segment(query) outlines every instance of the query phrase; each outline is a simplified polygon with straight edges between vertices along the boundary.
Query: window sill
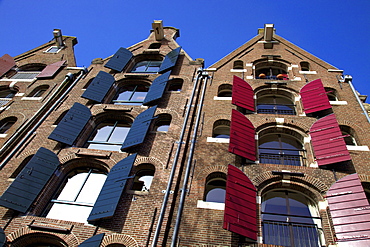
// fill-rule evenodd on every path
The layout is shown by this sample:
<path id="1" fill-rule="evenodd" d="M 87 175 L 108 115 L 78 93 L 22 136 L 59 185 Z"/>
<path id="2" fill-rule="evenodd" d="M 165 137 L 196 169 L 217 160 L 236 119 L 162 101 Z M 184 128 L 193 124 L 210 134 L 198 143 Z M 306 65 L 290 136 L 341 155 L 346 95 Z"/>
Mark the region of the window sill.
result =
<path id="1" fill-rule="evenodd" d="M 222 97 L 214 96 L 214 100 L 227 100 L 231 101 L 232 99 L 232 97 Z"/>
<path id="2" fill-rule="evenodd" d="M 207 137 L 207 142 L 220 143 L 229 143 L 230 141 L 230 139 L 228 138 L 219 138 Z"/>
<path id="3" fill-rule="evenodd" d="M 247 69 L 231 69 L 230 72 L 247 72 Z"/>
<path id="4" fill-rule="evenodd" d="M 148 195 L 149 193 L 149 191 L 141 191 L 129 190 L 128 189 L 127 194 L 140 195 Z"/>
<path id="5" fill-rule="evenodd" d="M 317 74 L 317 72 L 315 71 L 299 71 L 300 74 Z"/>
<path id="6" fill-rule="evenodd" d="M 37 101 L 42 99 L 42 97 L 24 97 L 20 99 L 23 100 Z"/>
<path id="7" fill-rule="evenodd" d="M 35 78 L 33 79 L 1 79 L 0 82 L 33 82 L 37 79 Z"/>
<path id="8" fill-rule="evenodd" d="M 347 105 L 347 101 L 329 101 L 330 105 Z"/>
<path id="9" fill-rule="evenodd" d="M 7 135 L 8 134 L 0 134 L 0 138 L 5 138 Z"/>
<path id="10" fill-rule="evenodd" d="M 224 210 L 225 208 L 225 203 L 208 202 L 200 200 L 198 200 L 197 203 L 197 208 L 213 209 L 216 210 Z"/>
<path id="11" fill-rule="evenodd" d="M 358 146 L 346 145 L 347 149 L 350 151 L 370 151 L 368 146 Z"/>

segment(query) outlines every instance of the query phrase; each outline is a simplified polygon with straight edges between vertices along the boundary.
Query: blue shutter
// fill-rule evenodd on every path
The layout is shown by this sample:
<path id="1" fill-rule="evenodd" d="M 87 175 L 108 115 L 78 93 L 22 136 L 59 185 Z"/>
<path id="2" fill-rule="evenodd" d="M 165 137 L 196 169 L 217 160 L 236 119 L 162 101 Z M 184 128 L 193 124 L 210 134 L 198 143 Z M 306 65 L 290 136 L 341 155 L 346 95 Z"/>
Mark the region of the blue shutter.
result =
<path id="1" fill-rule="evenodd" d="M 46 184 L 58 166 L 59 164 L 59 160 L 56 154 L 49 150 L 45 148 L 41 147 L 26 165 L 21 172 L 0 198 L 0 205 L 20 212 L 25 213 L 34 201 Z"/>
<path id="2" fill-rule="evenodd" d="M 2 228 L 0 228 L 0 247 L 3 247 L 6 241 L 6 237 L 4 232 Z"/>
<path id="3" fill-rule="evenodd" d="M 171 71 L 169 71 L 161 75 L 155 79 L 150 87 L 145 99 L 144 98 L 143 105 L 147 105 L 152 102 L 162 97 L 168 81 Z"/>
<path id="4" fill-rule="evenodd" d="M 115 81 L 114 77 L 108 73 L 103 71 L 100 71 L 82 95 L 81 97 L 95 101 L 101 103 L 103 99 Z"/>
<path id="5" fill-rule="evenodd" d="M 105 234 L 104 233 L 100 233 L 102 234 L 95 235 L 86 240 L 79 245 L 79 247 L 100 247 L 100 246 Z"/>
<path id="6" fill-rule="evenodd" d="M 135 161 L 137 154 L 134 154 L 127 157 L 119 162 L 113 167 L 108 175 L 106 180 L 90 214 L 88 218 L 89 222 L 98 220 L 104 218 L 111 217 L 113 216 L 119 201 L 123 192 L 124 188 L 132 167 Z"/>
<path id="7" fill-rule="evenodd" d="M 181 47 L 178 47 L 167 54 L 165 58 L 160 67 L 158 72 L 161 73 L 169 69 L 170 69 L 176 65 L 176 62 L 178 58 L 179 54 L 181 50 Z"/>
<path id="8" fill-rule="evenodd" d="M 50 134 L 48 138 L 68 145 L 72 145 L 90 118 L 91 114 L 90 109 L 85 106 L 79 103 L 75 103 L 59 123 L 52 133 Z"/>
<path id="9" fill-rule="evenodd" d="M 126 49 L 121 47 L 110 59 L 104 66 L 111 69 L 121 72 L 124 68 L 128 62 L 129 62 L 133 55 L 130 51 Z"/>
<path id="10" fill-rule="evenodd" d="M 148 109 L 137 116 L 134 121 L 120 150 L 124 150 L 129 148 L 133 146 L 141 144 L 144 140 L 152 120 L 157 107 L 158 106 L 154 106 L 154 107 Z"/>

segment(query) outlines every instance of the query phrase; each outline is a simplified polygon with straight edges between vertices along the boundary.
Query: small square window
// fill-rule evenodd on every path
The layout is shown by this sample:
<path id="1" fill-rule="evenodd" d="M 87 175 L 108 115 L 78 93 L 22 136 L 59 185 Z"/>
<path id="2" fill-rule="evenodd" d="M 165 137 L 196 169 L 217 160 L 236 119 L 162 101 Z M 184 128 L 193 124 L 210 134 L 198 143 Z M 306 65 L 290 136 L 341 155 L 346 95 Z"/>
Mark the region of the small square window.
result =
<path id="1" fill-rule="evenodd" d="M 60 48 L 56 46 L 53 46 L 49 48 L 44 52 L 49 53 L 55 53 L 59 52 Z"/>

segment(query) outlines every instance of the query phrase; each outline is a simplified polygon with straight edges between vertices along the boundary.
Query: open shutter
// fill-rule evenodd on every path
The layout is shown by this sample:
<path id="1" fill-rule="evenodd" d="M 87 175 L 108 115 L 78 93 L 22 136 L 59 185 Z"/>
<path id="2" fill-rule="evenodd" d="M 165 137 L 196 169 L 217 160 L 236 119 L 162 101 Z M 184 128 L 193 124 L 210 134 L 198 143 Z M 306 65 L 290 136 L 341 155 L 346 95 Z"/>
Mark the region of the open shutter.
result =
<path id="1" fill-rule="evenodd" d="M 169 69 L 170 69 L 175 66 L 180 52 L 181 51 L 181 47 L 178 47 L 167 54 L 162 63 L 160 67 L 158 72 L 160 73 L 164 72 Z"/>
<path id="2" fill-rule="evenodd" d="M 59 123 L 52 133 L 50 134 L 48 138 L 68 145 L 72 145 L 90 118 L 91 114 L 90 109 L 85 106 L 79 103 L 75 103 Z"/>
<path id="3" fill-rule="evenodd" d="M 327 193 L 327 199 L 337 238 L 340 246 L 370 246 L 370 214 L 369 212 L 370 206 L 360 180 L 357 174 L 352 174 L 344 177 L 333 184 Z"/>
<path id="4" fill-rule="evenodd" d="M 63 61 L 59 61 L 57 62 L 46 66 L 37 77 L 38 78 L 46 78 L 53 77 L 58 70 L 63 66 L 66 61 L 65 60 Z"/>
<path id="5" fill-rule="evenodd" d="M 82 95 L 81 97 L 95 101 L 101 103 L 107 93 L 115 81 L 114 77 L 108 73 L 103 71 L 100 71 L 93 80 Z"/>
<path id="6" fill-rule="evenodd" d="M 121 47 L 110 59 L 104 66 L 105 67 L 121 72 L 124 68 L 128 62 L 129 62 L 133 55 L 130 51 L 126 49 Z"/>
<path id="7" fill-rule="evenodd" d="M 80 244 L 79 247 L 100 247 L 100 246 L 105 234 L 103 233 L 99 234 L 98 234 L 91 237 Z"/>
<path id="8" fill-rule="evenodd" d="M 233 77 L 232 99 L 232 104 L 239 106 L 251 111 L 255 111 L 254 92 L 252 88 L 247 82 L 240 78 L 236 76 Z"/>
<path id="9" fill-rule="evenodd" d="M 249 238 L 253 240 L 257 240 L 257 222 L 256 199 L 257 192 L 255 187 L 248 177 L 240 170 L 233 165 L 229 165 L 227 178 L 225 203 L 224 218 L 223 228 L 230 231 L 244 236 Z"/>
<path id="10" fill-rule="evenodd" d="M 318 120 L 311 126 L 310 131 L 311 138 L 312 144 L 318 165 L 322 166 L 339 162 L 351 160 L 351 158 L 347 148 L 340 129 L 334 114 L 331 114 Z"/>
<path id="11" fill-rule="evenodd" d="M 6 54 L 5 54 L 1 57 L 0 58 L 0 77 L 6 73 L 17 64 L 15 62 L 14 60 L 10 55 Z"/>
<path id="12" fill-rule="evenodd" d="M 56 169 L 59 164 L 59 160 L 56 154 L 49 150 L 45 148 L 41 147 L 26 165 L 24 168 L 0 198 L 0 205 L 20 212 L 25 213 L 34 201 L 46 184 Z"/>
<path id="13" fill-rule="evenodd" d="M 3 229 L 1 227 L 0 230 L 0 247 L 3 247 L 6 241 L 6 237 Z"/>
<path id="14" fill-rule="evenodd" d="M 229 152 L 230 152 L 243 157 L 252 161 L 256 161 L 256 148 L 255 133 L 255 129 L 252 123 L 241 113 L 233 108 L 231 119 L 230 137 Z"/>
<path id="15" fill-rule="evenodd" d="M 122 145 L 121 149 L 122 151 L 131 147 L 141 144 L 144 140 L 149 128 L 151 121 L 156 110 L 157 106 L 154 106 L 139 114 L 135 119 Z"/>
<path id="16" fill-rule="evenodd" d="M 143 102 L 143 105 L 147 105 L 158 99 L 159 99 L 162 97 L 168 81 L 171 71 L 169 71 L 165 73 L 156 78 L 152 83 L 146 96 Z"/>
<path id="17" fill-rule="evenodd" d="M 134 154 L 127 157 L 119 162 L 113 167 L 108 175 L 106 180 L 90 214 L 88 218 L 89 222 L 95 221 L 104 218 L 111 217 L 113 216 L 125 186 L 126 182 L 129 177 L 130 172 L 133 165 L 135 161 L 137 154 Z"/>
<path id="18" fill-rule="evenodd" d="M 321 79 L 317 79 L 317 80 L 312 81 L 301 88 L 300 93 L 305 113 L 307 114 L 324 110 L 329 109 L 331 109 L 331 106 L 325 90 L 322 83 Z"/>

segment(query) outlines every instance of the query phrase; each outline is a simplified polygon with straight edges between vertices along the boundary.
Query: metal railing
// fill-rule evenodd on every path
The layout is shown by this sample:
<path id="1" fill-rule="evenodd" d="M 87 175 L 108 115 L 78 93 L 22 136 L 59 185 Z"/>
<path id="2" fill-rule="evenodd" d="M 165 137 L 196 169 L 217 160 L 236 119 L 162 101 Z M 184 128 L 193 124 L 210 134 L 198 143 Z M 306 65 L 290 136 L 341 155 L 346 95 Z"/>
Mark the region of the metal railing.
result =
<path id="1" fill-rule="evenodd" d="M 295 105 L 291 104 L 285 104 L 287 105 L 281 104 L 258 104 L 257 107 L 257 113 L 264 114 L 275 114 L 292 115 L 296 115 L 296 113 L 294 109 Z M 288 108 L 290 109 L 287 109 Z"/>
<path id="2" fill-rule="evenodd" d="M 261 148 L 260 146 L 259 161 L 260 163 L 275 164 L 287 165 L 296 166 L 300 166 L 304 165 L 305 161 L 305 159 L 304 155 L 300 154 L 292 154 L 284 153 L 284 151 L 289 152 L 296 151 L 300 153 L 304 153 L 305 151 L 306 150 L 292 149 L 283 149 L 265 148 Z M 263 150 L 267 150 L 271 151 L 269 153 L 261 151 Z"/>

